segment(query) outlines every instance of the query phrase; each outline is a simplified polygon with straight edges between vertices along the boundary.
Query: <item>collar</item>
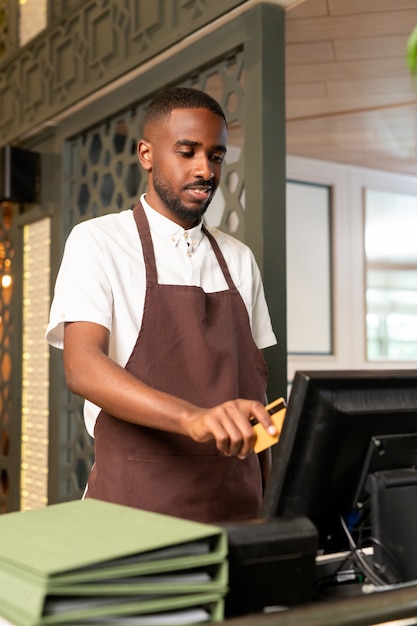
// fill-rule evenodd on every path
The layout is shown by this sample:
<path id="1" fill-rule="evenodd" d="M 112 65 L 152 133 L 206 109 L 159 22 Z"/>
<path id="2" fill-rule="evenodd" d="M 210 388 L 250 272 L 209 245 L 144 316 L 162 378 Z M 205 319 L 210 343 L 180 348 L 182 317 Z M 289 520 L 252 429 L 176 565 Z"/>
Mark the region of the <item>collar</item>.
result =
<path id="1" fill-rule="evenodd" d="M 147 202 L 144 193 L 140 199 L 146 215 L 150 228 L 158 233 L 162 237 L 168 241 L 174 246 L 182 246 L 184 242 L 191 245 L 194 251 L 201 241 L 203 236 L 202 225 L 202 221 L 194 227 L 186 230 L 168 218 L 162 215 L 151 207 Z"/>

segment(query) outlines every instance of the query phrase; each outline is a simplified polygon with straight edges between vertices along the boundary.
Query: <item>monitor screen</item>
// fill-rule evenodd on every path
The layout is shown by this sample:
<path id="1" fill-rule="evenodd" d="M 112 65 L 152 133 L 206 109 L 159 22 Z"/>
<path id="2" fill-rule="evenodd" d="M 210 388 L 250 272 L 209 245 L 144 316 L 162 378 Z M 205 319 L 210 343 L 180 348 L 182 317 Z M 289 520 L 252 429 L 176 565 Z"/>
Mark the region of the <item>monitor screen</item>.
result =
<path id="1" fill-rule="evenodd" d="M 272 471 L 265 489 L 263 516 L 268 517 L 283 515 L 304 515 L 314 523 L 319 533 L 319 548 L 324 552 L 336 552 L 349 548 L 345 526 L 360 540 L 366 536 L 369 510 L 364 502 L 367 473 L 417 465 L 417 450 L 414 444 L 417 431 L 417 371 L 400 370 L 380 371 L 359 370 L 355 371 L 298 371 L 295 375 L 280 440 L 274 449 Z M 389 454 L 371 452 L 387 437 Z"/>

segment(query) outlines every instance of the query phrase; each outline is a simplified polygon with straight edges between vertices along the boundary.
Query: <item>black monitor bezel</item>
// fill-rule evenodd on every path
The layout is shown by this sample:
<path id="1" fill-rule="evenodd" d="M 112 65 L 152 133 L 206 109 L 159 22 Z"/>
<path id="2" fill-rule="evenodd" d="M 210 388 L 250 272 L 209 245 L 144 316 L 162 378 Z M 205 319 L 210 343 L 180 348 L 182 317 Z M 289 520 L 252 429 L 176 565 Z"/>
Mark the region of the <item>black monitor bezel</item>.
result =
<path id="1" fill-rule="evenodd" d="M 284 515 L 304 515 L 313 521 L 319 532 L 319 548 L 326 552 L 336 551 L 347 546 L 340 523 L 340 516 L 356 515 L 353 501 L 362 473 L 371 437 L 417 431 L 417 370 L 390 370 L 328 370 L 296 371 L 294 378 L 284 423 L 279 442 L 273 451 L 273 467 L 264 493 L 263 517 L 270 517 Z M 326 394 L 330 397 L 336 393 L 343 393 L 349 403 L 349 394 L 360 408 L 350 414 L 334 409 L 345 421 L 343 428 L 338 430 L 348 436 L 348 441 L 338 441 L 336 421 L 322 437 L 313 432 L 314 428 L 323 430 L 323 424 L 314 412 L 322 410 L 317 394 Z M 359 428 L 357 450 L 354 430 L 355 426 Z M 378 406 L 379 393 L 384 401 L 384 409 Z M 332 413 L 331 400 L 328 415 L 323 418 L 328 420 Z M 381 424 L 381 428 L 376 428 L 376 423 Z"/>

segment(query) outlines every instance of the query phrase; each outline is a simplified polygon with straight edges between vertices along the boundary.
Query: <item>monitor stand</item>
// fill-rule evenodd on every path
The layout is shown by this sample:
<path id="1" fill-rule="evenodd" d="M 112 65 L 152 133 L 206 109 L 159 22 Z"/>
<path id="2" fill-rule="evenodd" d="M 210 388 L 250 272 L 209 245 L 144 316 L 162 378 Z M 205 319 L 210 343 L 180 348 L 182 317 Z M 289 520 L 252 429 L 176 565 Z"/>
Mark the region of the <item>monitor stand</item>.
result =
<path id="1" fill-rule="evenodd" d="M 388 583 L 395 583 L 417 580 L 417 535 L 416 531 L 417 511 L 417 468 L 406 468 L 377 472 L 369 475 L 367 480 L 366 487 L 370 497 L 371 532 L 374 540 L 374 565 L 381 567 Z"/>

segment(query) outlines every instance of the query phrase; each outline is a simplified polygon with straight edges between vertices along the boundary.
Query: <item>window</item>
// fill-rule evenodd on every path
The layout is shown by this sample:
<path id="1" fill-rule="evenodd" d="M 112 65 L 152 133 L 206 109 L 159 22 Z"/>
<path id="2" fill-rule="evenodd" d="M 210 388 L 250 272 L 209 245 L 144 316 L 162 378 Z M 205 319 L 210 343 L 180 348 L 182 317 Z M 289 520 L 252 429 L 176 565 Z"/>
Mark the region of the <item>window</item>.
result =
<path id="1" fill-rule="evenodd" d="M 287 194 L 286 226 L 287 234 L 287 309 L 288 353 L 293 354 L 332 354 L 332 332 L 331 241 L 330 186 L 291 181 L 287 181 Z"/>
<path id="2" fill-rule="evenodd" d="M 384 358 L 399 360 L 417 359 L 417 196 L 367 189 L 365 193 L 365 243 L 366 265 L 366 310 L 367 356 L 369 360 Z"/>

